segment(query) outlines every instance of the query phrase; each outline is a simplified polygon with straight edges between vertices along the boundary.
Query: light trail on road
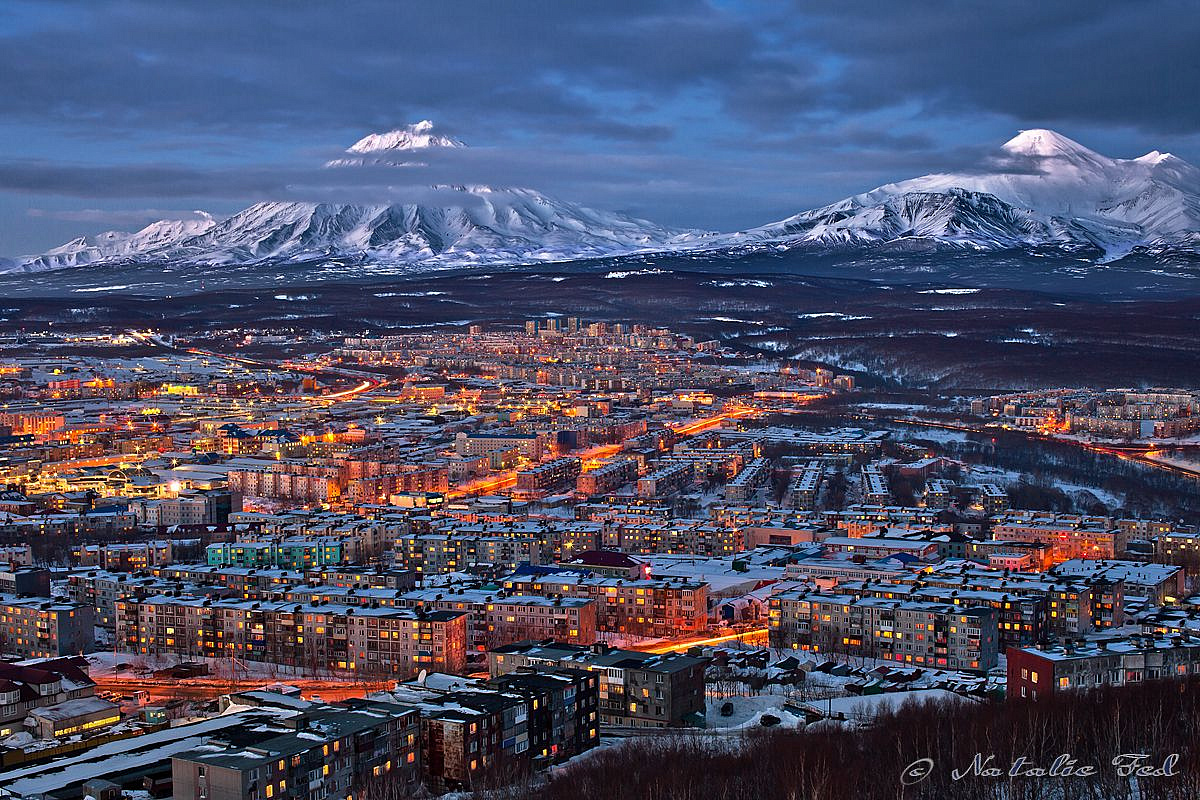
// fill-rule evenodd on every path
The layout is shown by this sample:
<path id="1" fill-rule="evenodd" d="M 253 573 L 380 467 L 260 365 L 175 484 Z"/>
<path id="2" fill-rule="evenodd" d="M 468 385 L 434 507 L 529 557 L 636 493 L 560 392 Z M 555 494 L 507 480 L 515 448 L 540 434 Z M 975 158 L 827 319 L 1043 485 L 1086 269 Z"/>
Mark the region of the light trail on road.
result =
<path id="1" fill-rule="evenodd" d="M 694 646 L 709 646 L 737 640 L 747 644 L 765 644 L 768 636 L 768 629 L 764 627 L 706 638 L 675 640 L 665 643 L 657 643 L 645 646 L 633 645 L 629 649 L 650 653 L 661 654 L 684 650 Z"/>
<path id="2" fill-rule="evenodd" d="M 324 701 L 337 701 L 391 688 L 394 682 L 389 680 L 355 680 L 319 679 L 284 676 L 276 677 L 224 679 L 213 677 L 178 679 L 171 678 L 104 676 L 94 679 L 98 690 L 128 695 L 136 691 L 146 691 L 152 699 L 210 700 L 228 694 L 255 690 L 276 683 L 297 687 L 304 697 L 318 696 Z"/>
<path id="3" fill-rule="evenodd" d="M 1009 428 L 998 429 L 979 426 L 894 417 L 882 417 L 891 422 L 918 427 L 927 427 L 971 433 L 984 436 L 993 436 L 1000 432 L 1020 435 L 1028 439 L 1052 442 L 1077 447 L 1084 450 L 1115 457 L 1122 460 L 1135 462 L 1157 469 L 1193 478 L 1200 479 L 1200 469 L 1186 467 L 1178 464 L 1162 461 L 1148 455 L 1153 450 L 1145 451 L 1138 447 L 1125 448 L 1118 446 L 1093 443 L 1041 433 Z"/>
<path id="4" fill-rule="evenodd" d="M 511 470 L 504 473 L 487 477 L 449 491 L 445 494 L 448 499 L 456 499 L 472 495 L 483 494 L 509 488 L 515 485 L 518 470 Z M 676 434 L 688 436 L 718 427 L 729 419 L 750 416 L 759 413 L 752 409 L 738 409 L 734 411 L 681 424 L 677 427 L 671 426 Z M 589 471 L 597 466 L 588 462 L 611 457 L 616 455 L 622 450 L 623 444 L 606 444 L 584 449 L 573 454 L 584 462 L 583 471 Z"/>

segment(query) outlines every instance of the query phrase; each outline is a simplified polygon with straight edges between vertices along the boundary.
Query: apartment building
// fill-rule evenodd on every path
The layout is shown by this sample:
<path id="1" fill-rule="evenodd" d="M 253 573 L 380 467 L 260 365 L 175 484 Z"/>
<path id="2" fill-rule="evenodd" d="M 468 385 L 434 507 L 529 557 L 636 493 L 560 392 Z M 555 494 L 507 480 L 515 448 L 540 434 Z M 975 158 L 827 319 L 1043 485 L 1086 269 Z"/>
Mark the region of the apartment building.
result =
<path id="1" fill-rule="evenodd" d="M 705 671 L 708 659 L 679 654 L 652 654 L 612 648 L 599 643 L 590 647 L 575 646 L 553 641 L 527 641 L 493 649 L 488 655 L 490 675 L 497 676 L 532 669 L 540 671 L 567 668 L 586 670 L 599 674 L 599 709 L 601 722 L 612 725 L 660 728 L 705 725 Z"/>
<path id="2" fill-rule="evenodd" d="M 408 676 L 423 668 L 460 672 L 466 665 L 467 613 L 446 611 L 417 611 L 388 607 L 309 604 L 269 601 L 221 600 L 161 595 L 139 599 L 116 602 L 116 641 L 124 650 L 137 654 L 171 654 L 187 657 L 233 658 L 298 667 L 317 673 L 326 672 Z"/>
<path id="3" fill-rule="evenodd" d="M 730 502 L 747 502 L 770 477 L 770 460 L 763 458 L 756 458 L 746 465 L 725 488 L 726 499 Z"/>
<path id="4" fill-rule="evenodd" d="M 4 564 L 12 566 L 33 566 L 33 558 L 32 547 L 26 543 L 24 544 L 10 544 L 0 545 L 0 564 Z"/>
<path id="5" fill-rule="evenodd" d="M 1031 573 L 980 567 L 963 563 L 952 562 L 923 573 L 902 578 L 901 582 L 918 584 L 923 587 L 936 587 L 953 591 L 991 591 L 1014 597 L 1044 597 L 1047 610 L 1044 629 L 1047 634 L 1058 636 L 1083 634 L 1124 625 L 1124 583 L 1119 580 L 1112 580 L 1102 575 L 1072 576 L 1058 574 L 1054 571 L 1047 573 Z"/>
<path id="6" fill-rule="evenodd" d="M 455 438 L 455 449 L 459 456 L 474 456 L 489 455 L 510 450 L 519 452 L 522 456 L 532 461 L 540 461 L 544 451 L 544 440 L 540 435 L 511 432 L 487 434 L 459 432 Z"/>
<path id="7" fill-rule="evenodd" d="M 637 496 L 646 498 L 664 496 L 681 490 L 693 481 L 694 469 L 691 461 L 674 461 L 666 464 L 638 480 L 637 485 Z"/>
<path id="8" fill-rule="evenodd" d="M 228 484 L 229 490 L 242 496 L 267 498 L 304 504 L 326 504 L 336 501 L 341 495 L 343 489 L 337 466 L 308 465 L 303 463 L 284 463 L 261 469 L 241 469 L 228 471 Z"/>
<path id="9" fill-rule="evenodd" d="M 588 496 L 612 492 L 637 479 L 638 475 L 638 466 L 636 461 L 629 459 L 618 459 L 604 464 L 597 468 L 580 474 L 576 481 L 576 489 L 577 493 Z"/>
<path id="10" fill-rule="evenodd" d="M 784 504 L 789 508 L 806 511 L 814 509 L 822 480 L 825 474 L 825 466 L 820 460 L 809 461 L 804 465 L 793 468 L 791 477 L 784 499 Z"/>
<path id="11" fill-rule="evenodd" d="M 200 490 L 189 492 L 184 492 L 175 497 L 141 500 L 132 506 L 140 524 L 152 527 L 165 527 L 183 525 L 222 525 L 228 522 L 230 514 L 241 510 L 241 499 L 234 492 L 213 490 Z"/>
<path id="12" fill-rule="evenodd" d="M 1092 583 L 1122 583 L 1124 595 L 1145 598 L 1152 606 L 1173 603 L 1187 596 L 1185 571 L 1181 566 L 1168 564 L 1155 564 L 1133 561 L 1080 559 L 1063 562 L 1054 567 L 1051 574 L 1069 580 L 1086 580 Z"/>
<path id="13" fill-rule="evenodd" d="M 346 605 L 377 605 L 399 608 L 461 612 L 468 614 L 467 645 L 469 650 L 483 652 L 492 647 L 523 640 L 553 638 L 574 643 L 592 643 L 596 637 L 596 605 L 590 599 L 513 595 L 495 589 L 460 587 L 415 590 L 404 592 L 382 589 L 363 589 L 315 586 L 291 589 L 286 594 L 284 600 L 310 603 L 314 601 Z"/>
<path id="14" fill-rule="evenodd" d="M 596 603 L 596 626 L 598 631 L 659 638 L 677 637 L 706 631 L 708 618 L 708 583 L 683 580 L 634 580 L 597 576 L 585 572 L 533 570 L 527 573 L 518 572 L 503 578 L 502 586 L 515 594 L 529 594 L 553 597 L 561 596 L 590 599 Z"/>
<path id="15" fill-rule="evenodd" d="M 385 785 L 405 794 L 419 793 L 423 776 L 420 740 L 421 721 L 417 709 L 388 702 L 356 700 L 351 708 L 322 707 L 257 726 L 232 726 L 204 737 L 201 745 L 171 756 L 172 796 L 178 800 L 266 800 L 302 797 L 308 800 L 339 800 L 346 797 L 370 796 L 369 790 Z"/>
<path id="16" fill-rule="evenodd" d="M 1156 555 L 1167 563 L 1185 566 L 1194 569 L 1200 566 L 1200 533 L 1181 531 L 1169 531 L 1158 535 L 1154 538 Z"/>
<path id="17" fill-rule="evenodd" d="M 258 541 L 219 542 L 208 545 L 205 552 L 207 563 L 213 566 L 269 567 L 298 570 L 324 565 L 337 565 L 357 560 L 357 552 L 353 552 L 352 542 L 344 539 L 325 538 L 321 539 L 293 539 Z"/>
<path id="18" fill-rule="evenodd" d="M 95 567 L 114 572 L 131 572 L 171 564 L 173 560 L 173 546 L 170 540 L 154 540 L 141 542 L 93 544 L 82 544 L 73 549 L 73 555 L 79 567 Z"/>
<path id="19" fill-rule="evenodd" d="M 1006 654 L 1008 697 L 1036 700 L 1057 692 L 1101 686 L 1120 686 L 1143 681 L 1200 675 L 1200 640 L 1176 636 L 1171 638 L 1146 635 L 1134 635 L 1122 638 L 1089 642 L 1070 640 L 1051 646 L 1013 649 Z"/>
<path id="20" fill-rule="evenodd" d="M 937 509 L 876 504 L 858 504 L 839 511 L 820 511 L 820 517 L 826 525 L 845 530 L 847 536 L 853 537 L 867 535 L 876 531 L 881 527 L 911 529 L 934 529 L 938 524 L 938 513 Z"/>
<path id="21" fill-rule="evenodd" d="M 635 554 L 688 554 L 718 557 L 737 553 L 747 548 L 744 529 L 701 519 L 664 519 L 642 516 L 619 516 L 607 520 L 603 536 L 603 548 Z"/>
<path id="22" fill-rule="evenodd" d="M 1009 508 L 1010 502 L 1007 491 L 998 485 L 986 483 L 978 486 L 976 492 L 978 505 L 986 514 L 995 514 Z"/>
<path id="23" fill-rule="evenodd" d="M 930 479 L 925 483 L 924 498 L 924 503 L 927 508 L 936 509 L 945 509 L 952 503 L 954 485 L 951 481 L 940 479 Z"/>
<path id="24" fill-rule="evenodd" d="M 173 583 L 147 575 L 134 575 L 123 572 L 119 573 L 100 570 L 91 570 L 84 572 L 76 572 L 68 576 L 67 597 L 73 602 L 93 608 L 95 626 L 111 631 L 116 629 L 116 602 L 120 600 L 135 599 L 171 591 L 174 587 Z"/>
<path id="25" fill-rule="evenodd" d="M 1049 566 L 1073 559 L 1112 559 L 1125 550 L 1126 534 L 1109 518 L 1021 511 L 1014 511 L 993 518 L 991 536 L 992 540 L 1043 544 L 1049 547 Z"/>
<path id="26" fill-rule="evenodd" d="M 496 567 L 504 569 L 514 569 L 523 563 L 542 564 L 552 562 L 554 555 L 554 543 L 546 538 L 530 536 L 465 536 L 448 533 L 431 533 L 427 534 L 407 534 L 397 537 L 394 543 L 393 562 L 396 567 L 411 570 L 423 576 L 470 570 L 481 567 Z"/>
<path id="27" fill-rule="evenodd" d="M 35 658 L 52 658 L 89 652 L 94 646 L 94 614 L 91 606 L 42 598 L 21 598 L 11 595 L 0 595 L 0 654 L 24 659 Z"/>
<path id="28" fill-rule="evenodd" d="M 0 566 L 0 595 L 13 595 L 23 597 L 36 597 L 47 598 L 51 597 L 51 570 L 27 566 Z"/>
<path id="29" fill-rule="evenodd" d="M 893 583 L 848 582 L 837 585 L 839 592 L 858 597 L 867 596 L 891 600 L 897 599 L 928 603 L 936 603 L 965 607 L 989 607 L 996 611 L 998 643 L 1001 653 L 1011 647 L 1029 646 L 1041 642 L 1048 633 L 1049 599 L 1044 595 L 1020 595 L 995 590 L 951 588 Z"/>
<path id="30" fill-rule="evenodd" d="M 869 465 L 863 468 L 861 473 L 862 483 L 862 496 L 865 503 L 871 505 L 887 505 L 891 498 L 889 486 L 886 478 L 877 467 Z"/>
<path id="31" fill-rule="evenodd" d="M 516 499 L 537 499 L 554 490 L 558 490 L 573 485 L 581 472 L 582 464 L 580 458 L 566 457 L 552 460 L 517 472 L 513 495 Z"/>
<path id="32" fill-rule="evenodd" d="M 202 586 L 227 588 L 232 596 L 244 599 L 278 599 L 288 587 L 304 583 L 309 580 L 309 573 L 301 570 L 277 568 L 224 566 L 212 566 L 204 564 L 181 564 L 155 568 L 148 572 L 155 577 L 166 581 L 179 582 Z"/>
<path id="33" fill-rule="evenodd" d="M 773 647 L 805 650 L 820 653 L 834 652 L 932 667 L 971 670 L 988 670 L 996 665 L 999 647 L 996 611 L 984 606 L 960 607 L 949 604 L 813 593 L 798 590 L 776 594 L 769 602 L 769 635 Z"/>
<path id="34" fill-rule="evenodd" d="M 408 570 L 386 569 L 382 567 L 328 566 L 320 566 L 307 570 L 305 576 L 308 582 L 315 585 L 325 585 L 350 588 L 376 588 L 396 590 L 407 590 L 415 587 L 417 577 L 415 572 Z"/>
<path id="35" fill-rule="evenodd" d="M 564 668 L 551 670 L 527 670 L 495 675 L 487 680 L 468 679 L 435 673 L 420 681 L 398 684 L 390 694 L 398 701 L 418 709 L 421 715 L 421 738 L 427 784 L 435 792 L 483 788 L 497 778 L 511 780 L 540 766 L 547 766 L 590 749 L 599 743 L 598 696 L 599 677 L 585 670 Z"/>

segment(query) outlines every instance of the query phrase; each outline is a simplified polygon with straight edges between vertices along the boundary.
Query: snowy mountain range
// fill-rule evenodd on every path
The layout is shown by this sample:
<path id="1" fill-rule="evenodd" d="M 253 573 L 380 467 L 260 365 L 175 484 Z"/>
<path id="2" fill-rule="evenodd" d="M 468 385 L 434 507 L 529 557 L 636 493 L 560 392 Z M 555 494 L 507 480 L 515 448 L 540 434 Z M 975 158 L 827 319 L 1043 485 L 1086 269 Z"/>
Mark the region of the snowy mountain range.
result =
<path id="1" fill-rule="evenodd" d="M 829 247 L 886 246 L 899 249 L 940 246 L 987 250 L 1051 246 L 1102 251 L 1102 260 L 1115 260 L 1138 248 L 1195 248 L 1200 238 L 1200 170 L 1175 156 L 1154 151 L 1135 159 L 1111 159 L 1051 130 L 1025 130 L 1005 144 L 985 168 L 977 172 L 932 174 L 892 184 L 737 235 L 742 240 L 781 241 L 793 245 Z"/>
<path id="2" fill-rule="evenodd" d="M 194 219 L 176 220 L 159 220 L 134 233 L 110 231 L 87 237 L 80 237 L 39 255 L 20 260 L 9 271 L 38 271 L 74 267 L 117 260 L 136 259 L 170 249 L 177 243 L 205 232 L 215 225 L 214 217 L 198 210 Z"/>
<path id="3" fill-rule="evenodd" d="M 500 189 L 481 187 L 438 187 L 437 194 L 445 200 L 437 204 L 356 205 L 323 203 L 267 202 L 256 204 L 198 234 L 175 241 L 157 255 L 161 258 L 213 264 L 340 257 L 394 263 L 403 262 L 427 265 L 497 264 L 580 259 L 641 250 L 668 248 L 679 233 L 643 221 L 555 200 L 530 189 Z"/>
<path id="4" fill-rule="evenodd" d="M 638 219 L 554 199 L 531 189 L 455 186 L 436 187 L 419 201 L 379 205 L 285 202 L 261 202 L 219 222 L 201 211 L 189 220 L 160 220 L 135 233 L 110 232 L 77 239 L 45 253 L 0 263 L 0 272 L 31 272 L 101 264 L 160 262 L 206 265 L 294 262 L 325 258 L 421 268 L 551 262 L 650 252 L 702 251 L 737 252 L 747 247 L 906 250 L 950 249 L 987 251 L 1053 248 L 1108 262 L 1135 252 L 1200 254 L 1200 170 L 1176 157 L 1154 151 L 1135 159 L 1110 159 L 1050 130 L 1021 131 L 978 171 L 928 175 L 888 185 L 764 226 L 728 235 L 676 230 Z M 428 120 L 398 130 L 366 136 L 325 166 L 332 168 L 371 166 L 408 167 L 430 149 L 465 147 L 462 141 L 436 133 Z"/>
<path id="5" fill-rule="evenodd" d="M 576 260 L 646 251 L 661 251 L 684 245 L 692 234 L 631 217 L 558 200 L 531 189 L 478 186 L 437 186 L 424 193 L 421 201 L 381 205 L 261 201 L 219 222 L 201 211 L 194 220 L 160 220 L 135 233 L 108 232 L 75 240 L 45 253 L 0 264 L 0 273 L 53 270 L 87 265 L 142 262 L 166 262 L 201 265 L 295 262 L 326 258 L 433 268 L 477 264 L 505 264 Z M 388 166 L 401 168 L 418 164 L 409 157 L 431 149 L 466 147 L 462 141 L 433 133 L 433 123 L 424 121 L 397 130 L 365 136 L 345 151 L 353 157 L 328 161 L 326 167 Z"/>

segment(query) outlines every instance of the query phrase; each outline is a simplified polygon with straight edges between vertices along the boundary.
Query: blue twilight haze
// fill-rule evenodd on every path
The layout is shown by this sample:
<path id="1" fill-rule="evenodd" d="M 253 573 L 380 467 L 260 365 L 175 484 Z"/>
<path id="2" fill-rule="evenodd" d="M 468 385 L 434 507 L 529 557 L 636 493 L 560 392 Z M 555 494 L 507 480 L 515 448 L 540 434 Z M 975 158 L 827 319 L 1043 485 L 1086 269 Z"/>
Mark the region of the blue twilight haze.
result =
<path id="1" fill-rule="evenodd" d="M 1051 127 L 1105 154 L 1133 157 L 1154 148 L 1200 162 L 1200 10 L 1190 2 L 859 2 L 817 3 L 639 0 L 635 2 L 241 2 L 12 0 L 0 10 L 0 256 L 39 252 L 75 236 L 203 210 L 222 216 L 260 199 L 379 201 L 437 183 L 515 185 L 677 226 L 732 230 L 767 222 L 883 183 L 938 170 L 967 169 L 1021 128 Z M 471 145 L 470 153 L 403 171 L 320 169 L 366 133 L 389 130 L 426 118 Z"/>

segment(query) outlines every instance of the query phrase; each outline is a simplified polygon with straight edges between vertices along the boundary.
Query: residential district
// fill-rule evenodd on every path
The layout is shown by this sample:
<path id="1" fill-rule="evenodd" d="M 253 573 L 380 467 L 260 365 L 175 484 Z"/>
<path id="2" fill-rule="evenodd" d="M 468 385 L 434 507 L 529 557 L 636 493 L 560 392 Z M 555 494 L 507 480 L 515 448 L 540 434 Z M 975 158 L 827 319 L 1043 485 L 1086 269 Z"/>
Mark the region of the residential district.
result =
<path id="1" fill-rule="evenodd" d="M 869 724 L 871 711 L 911 696 L 966 697 L 993 703 L 1029 702 L 1082 688 L 1172 678 L 1200 673 L 1200 598 L 1192 594 L 1200 553 L 1196 493 L 1200 391 L 1089 387 L 896 403 L 871 376 L 754 357 L 668 330 L 550 317 L 511 328 L 379 336 L 279 330 L 222 330 L 185 338 L 146 332 L 12 335 L 0 341 L 0 776 L 0 798 L 365 798 L 492 788 L 580 756 L 608 739 L 697 728 L 721 735 L 750 728 Z"/>

